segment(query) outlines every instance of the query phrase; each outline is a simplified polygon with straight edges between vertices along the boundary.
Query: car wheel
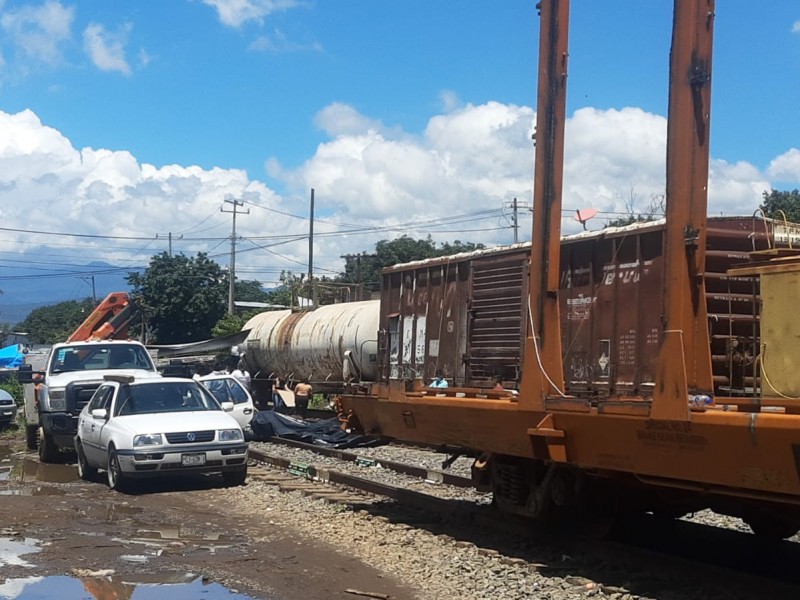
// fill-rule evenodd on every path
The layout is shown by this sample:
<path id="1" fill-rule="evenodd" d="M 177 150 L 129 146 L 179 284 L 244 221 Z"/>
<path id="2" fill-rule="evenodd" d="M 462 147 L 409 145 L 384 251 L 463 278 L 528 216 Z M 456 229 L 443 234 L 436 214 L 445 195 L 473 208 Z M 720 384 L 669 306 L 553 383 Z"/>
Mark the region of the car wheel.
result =
<path id="1" fill-rule="evenodd" d="M 75 449 L 77 457 L 77 465 L 79 477 L 83 480 L 88 481 L 94 481 L 97 475 L 97 469 L 89 465 L 86 458 L 82 445 L 82 444 L 78 438 L 75 439 Z"/>
<path id="2" fill-rule="evenodd" d="M 26 425 L 25 427 L 26 445 L 29 450 L 37 450 L 38 446 L 38 429 L 39 429 L 37 425 Z"/>
<path id="3" fill-rule="evenodd" d="M 118 457 L 115 449 L 112 446 L 109 450 L 107 472 L 107 476 L 109 488 L 119 491 L 122 491 L 125 487 L 125 478 L 121 469 Z"/>
<path id="4" fill-rule="evenodd" d="M 225 485 L 231 487 L 244 485 L 246 479 L 247 473 L 246 468 L 241 470 L 229 471 L 225 471 L 222 473 Z"/>
<path id="5" fill-rule="evenodd" d="M 52 436 L 48 434 L 44 431 L 43 427 L 38 427 L 38 452 L 39 458 L 42 463 L 52 463 L 57 462 L 58 450 Z"/>

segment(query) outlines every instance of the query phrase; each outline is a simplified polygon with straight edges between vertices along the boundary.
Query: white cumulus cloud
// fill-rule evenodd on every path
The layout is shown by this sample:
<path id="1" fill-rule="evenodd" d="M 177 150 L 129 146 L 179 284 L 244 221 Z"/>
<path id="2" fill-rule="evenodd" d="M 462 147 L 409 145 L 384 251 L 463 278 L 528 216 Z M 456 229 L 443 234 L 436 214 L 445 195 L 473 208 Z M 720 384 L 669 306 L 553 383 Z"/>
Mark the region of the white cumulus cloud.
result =
<path id="1" fill-rule="evenodd" d="M 771 178 L 779 181 L 800 183 L 800 149 L 796 148 L 791 148 L 786 152 L 773 159 L 770 163 L 767 171 Z"/>
<path id="2" fill-rule="evenodd" d="M 791 31 L 796 34 L 800 34 L 800 19 L 793 24 Z"/>
<path id="3" fill-rule="evenodd" d="M 219 210 L 225 197 L 245 198 L 258 206 L 281 208 L 281 198 L 261 183 L 252 181 L 243 170 L 174 165 L 160 167 L 141 163 L 128 151 L 89 148 L 77 149 L 58 131 L 44 125 L 31 110 L 13 114 L 0 112 L 0 218 L 3 228 L 131 237 L 136 239 L 114 242 L 111 247 L 107 240 L 71 244 L 62 237 L 59 241 L 70 249 L 62 252 L 64 259 L 77 253 L 89 254 L 90 260 L 133 261 L 138 265 L 147 264 L 149 257 L 162 249 L 156 238 L 158 233 L 187 232 L 181 251 L 207 251 L 214 245 L 202 240 L 192 241 L 190 233 L 204 220 L 202 237 L 224 237 L 230 234 L 230 217 Z M 256 209 L 238 224 L 242 235 L 259 235 L 265 231 L 288 231 L 293 224 L 285 217 Z M 1 245 L 4 251 L 15 248 L 15 242 L 24 240 L 23 249 L 31 249 L 29 235 L 5 231 Z M 38 241 L 44 246 L 54 240 L 48 236 L 39 236 Z"/>
<path id="4" fill-rule="evenodd" d="M 280 194 L 240 170 L 174 164 L 161 167 L 143 163 L 129 151 L 103 148 L 75 148 L 67 137 L 42 123 L 32 111 L 10 114 L 0 111 L 0 220 L 5 228 L 63 232 L 134 237 L 129 241 L 84 241 L 68 253 L 87 252 L 94 258 L 142 265 L 165 246 L 164 234 L 185 235 L 175 248 L 182 252 L 208 251 L 225 265 L 232 217 L 219 211 L 226 197 L 242 198 L 250 212 L 237 219 L 237 234 L 243 236 L 237 266 L 244 268 L 274 268 L 277 276 L 281 269 L 303 272 L 307 256 L 309 189 L 315 188 L 315 266 L 337 270 L 343 254 L 372 250 L 376 241 L 407 234 L 418 239 L 431 234 L 436 242 L 459 240 L 494 245 L 513 241 L 508 205 L 514 197 L 520 202 L 520 239 L 529 239 L 534 155 L 532 138 L 536 114 L 532 108 L 497 102 L 464 105 L 431 117 L 422 132 L 409 132 L 362 113 L 350 105 L 335 103 L 321 109 L 314 121 L 329 137 L 300 166 L 286 168 L 276 156 L 265 161 L 269 174 L 284 184 Z M 665 194 L 666 118 L 634 108 L 602 110 L 587 108 L 575 112 L 566 123 L 564 210 L 592 207 L 604 212 L 588 224 L 595 230 L 611 213 L 646 209 L 650 201 Z M 786 179 L 797 167 L 799 151 L 793 149 L 776 158 L 766 173 L 749 163 L 712 159 L 710 167 L 709 214 L 752 214 L 775 178 Z M 30 236 L 5 231 L 1 250 L 30 249 Z M 567 234 L 581 228 L 566 211 L 561 229 Z M 53 239 L 44 234 L 36 240 L 44 245 Z"/>
<path id="5" fill-rule="evenodd" d="M 84 49 L 94 65 L 102 71 L 115 71 L 127 76 L 131 76 L 131 69 L 126 59 L 125 50 L 132 27 L 131 23 L 122 26 L 115 32 L 108 31 L 102 24 L 90 23 L 83 32 Z"/>

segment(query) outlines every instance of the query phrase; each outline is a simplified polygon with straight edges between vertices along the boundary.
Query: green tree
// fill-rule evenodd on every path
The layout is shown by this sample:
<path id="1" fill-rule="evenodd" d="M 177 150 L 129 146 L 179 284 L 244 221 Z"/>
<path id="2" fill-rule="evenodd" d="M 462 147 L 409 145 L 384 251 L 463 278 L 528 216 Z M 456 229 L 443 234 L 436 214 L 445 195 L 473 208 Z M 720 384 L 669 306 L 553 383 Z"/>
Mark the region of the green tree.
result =
<path id="1" fill-rule="evenodd" d="M 65 301 L 56 304 L 35 309 L 21 322 L 16 325 L 14 329 L 27 332 L 29 336 L 29 342 L 35 344 L 50 344 L 64 342 L 95 308 L 95 303 L 90 297 L 80 301 Z"/>
<path id="2" fill-rule="evenodd" d="M 126 278 L 131 288 L 131 295 L 138 308 L 147 327 L 152 333 L 157 343 L 167 344 L 197 341 L 211 337 L 213 328 L 226 312 L 228 295 L 228 276 L 217 263 L 209 259 L 205 253 L 199 253 L 193 259 L 182 255 L 170 256 L 165 252 L 152 257 L 148 268 L 142 273 L 130 273 Z"/>
<path id="3" fill-rule="evenodd" d="M 254 316 L 263 311 L 257 310 L 250 310 L 239 314 L 231 315 L 226 313 L 216 324 L 212 330 L 213 337 L 221 337 L 239 332 L 243 329 L 245 324 Z"/>
<path id="4" fill-rule="evenodd" d="M 260 282 L 253 280 L 237 280 L 235 283 L 235 299 L 239 301 L 256 302 L 269 302 L 269 294 L 263 290 Z"/>
<path id="5" fill-rule="evenodd" d="M 763 202 L 760 207 L 768 217 L 783 220 L 784 217 L 781 211 L 785 214 L 787 220 L 794 223 L 800 223 L 800 192 L 797 188 L 791 191 L 783 191 L 773 190 L 763 192 Z"/>
<path id="6" fill-rule="evenodd" d="M 380 289 L 381 275 L 382 269 L 397 264 L 471 251 L 485 248 L 483 244 L 466 243 L 456 240 L 452 243 L 446 242 L 439 248 L 429 235 L 426 239 L 415 239 L 404 235 L 394 240 L 382 240 L 376 243 L 374 254 L 364 253 L 346 256 L 345 272 L 339 275 L 336 282 L 363 284 L 368 291 L 376 291 Z"/>

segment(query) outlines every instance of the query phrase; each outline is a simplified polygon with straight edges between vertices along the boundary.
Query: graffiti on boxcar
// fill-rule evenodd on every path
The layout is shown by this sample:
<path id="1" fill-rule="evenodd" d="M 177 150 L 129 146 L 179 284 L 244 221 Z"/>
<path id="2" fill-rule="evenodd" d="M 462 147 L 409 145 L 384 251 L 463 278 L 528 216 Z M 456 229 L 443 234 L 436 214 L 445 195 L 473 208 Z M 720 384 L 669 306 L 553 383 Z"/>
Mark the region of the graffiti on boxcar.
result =
<path id="1" fill-rule="evenodd" d="M 412 360 L 412 355 L 413 347 L 412 345 L 413 337 L 414 316 L 410 315 L 406 315 L 403 319 L 402 344 L 402 364 L 410 364 Z"/>
<path id="2" fill-rule="evenodd" d="M 575 354 L 571 357 L 570 368 L 573 380 L 591 381 L 593 377 L 593 368 L 585 352 Z"/>
<path id="3" fill-rule="evenodd" d="M 425 315 L 419 315 L 416 319 L 416 330 L 414 354 L 414 362 L 416 365 L 420 365 L 424 364 L 425 360 L 426 332 L 426 326 L 427 320 Z"/>

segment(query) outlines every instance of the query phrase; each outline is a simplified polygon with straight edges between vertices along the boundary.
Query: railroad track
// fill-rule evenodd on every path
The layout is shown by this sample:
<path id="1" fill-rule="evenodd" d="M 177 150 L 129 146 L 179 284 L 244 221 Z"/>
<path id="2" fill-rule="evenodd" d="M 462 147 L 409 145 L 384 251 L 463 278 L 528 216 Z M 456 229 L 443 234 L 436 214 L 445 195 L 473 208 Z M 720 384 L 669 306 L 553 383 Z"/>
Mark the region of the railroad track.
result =
<path id="1" fill-rule="evenodd" d="M 601 540 L 588 539 L 568 533 L 543 530 L 522 519 L 501 515 L 485 504 L 447 499 L 433 494 L 445 485 L 464 490 L 469 479 L 393 461 L 360 456 L 356 453 L 319 447 L 294 441 L 279 440 L 270 452 L 251 448 L 251 459 L 270 468 L 251 471 L 251 477 L 279 487 L 283 491 L 298 491 L 306 495 L 350 506 L 355 510 L 366 508 L 372 514 L 391 513 L 390 520 L 399 520 L 396 511 L 413 510 L 436 523 L 434 528 L 451 536 L 474 530 L 484 530 L 495 541 L 480 543 L 520 561 L 518 547 L 532 537 L 538 542 L 562 548 L 565 554 L 578 553 L 590 557 L 589 563 L 607 564 L 608 557 L 637 564 L 631 576 L 653 570 L 675 569 L 732 587 L 739 598 L 800 598 L 800 573 L 795 566 L 800 563 L 800 544 L 788 542 L 766 544 L 749 534 L 691 522 L 659 519 L 645 515 L 630 520 L 610 538 Z M 345 472 L 329 465 L 322 466 L 281 455 L 281 449 L 290 447 L 312 451 L 316 454 L 365 467 L 371 466 L 387 469 L 427 484 L 432 493 L 410 489 L 410 484 L 390 484 L 367 477 Z M 592 575 L 596 567 L 574 569 Z M 381 498 L 394 501 L 388 505 Z"/>

